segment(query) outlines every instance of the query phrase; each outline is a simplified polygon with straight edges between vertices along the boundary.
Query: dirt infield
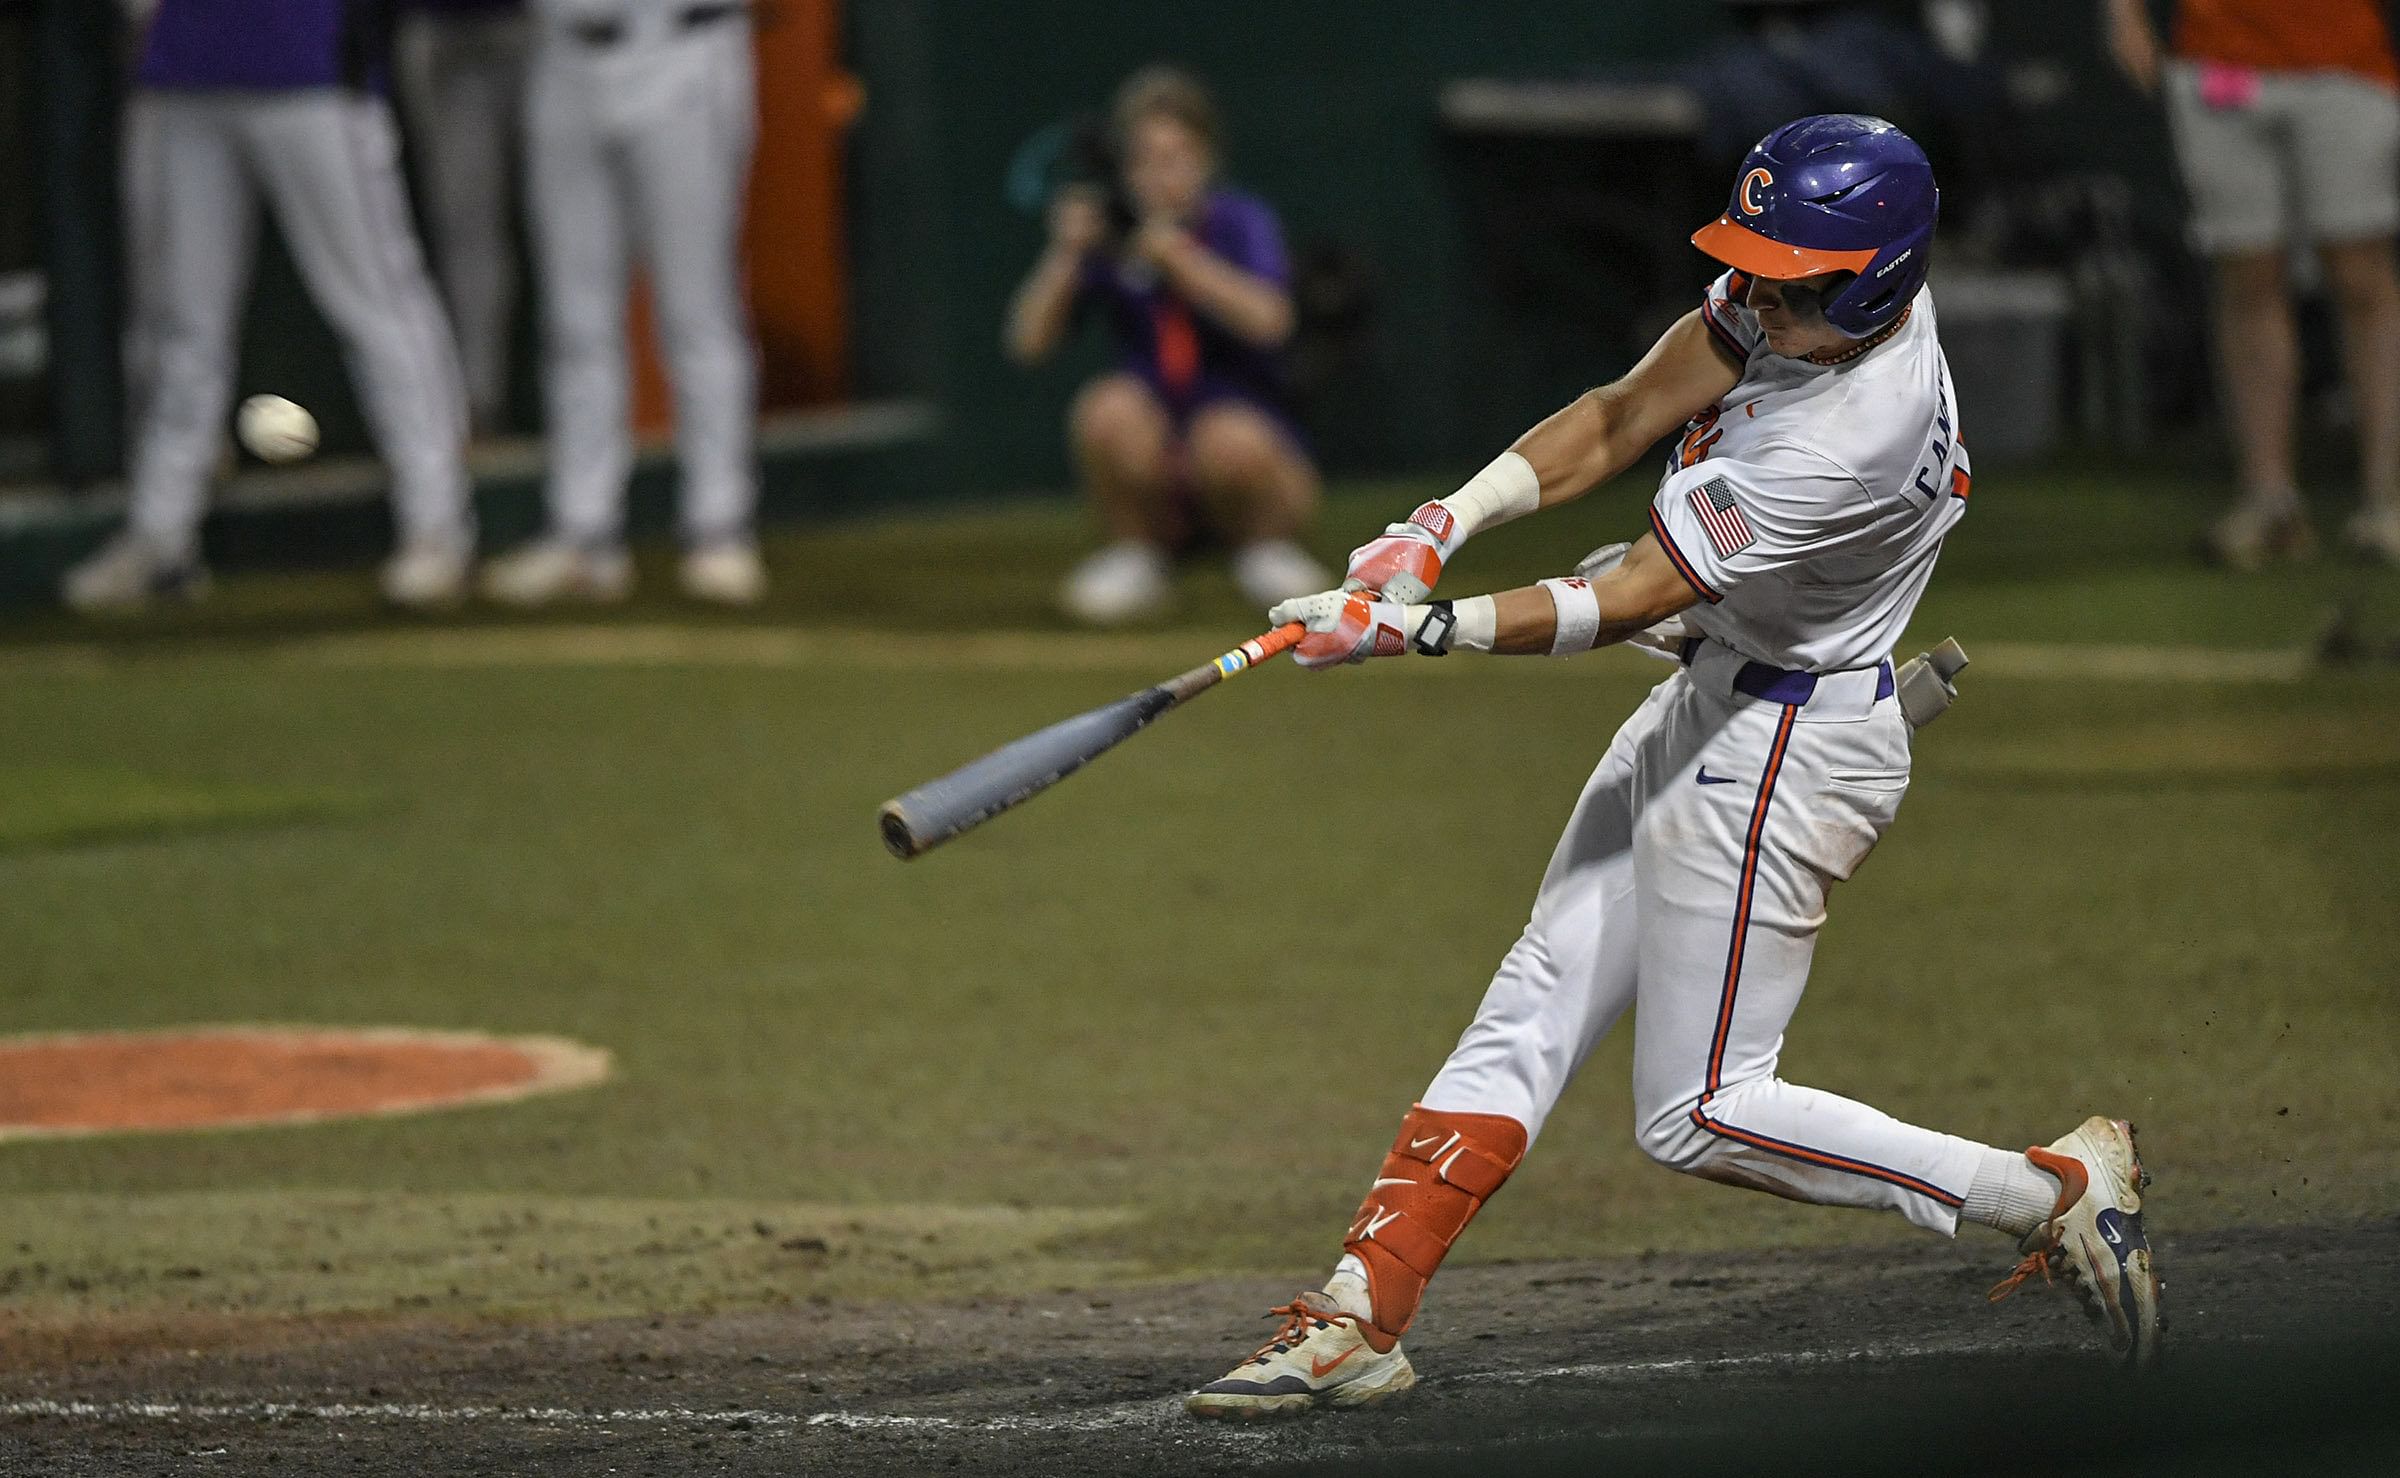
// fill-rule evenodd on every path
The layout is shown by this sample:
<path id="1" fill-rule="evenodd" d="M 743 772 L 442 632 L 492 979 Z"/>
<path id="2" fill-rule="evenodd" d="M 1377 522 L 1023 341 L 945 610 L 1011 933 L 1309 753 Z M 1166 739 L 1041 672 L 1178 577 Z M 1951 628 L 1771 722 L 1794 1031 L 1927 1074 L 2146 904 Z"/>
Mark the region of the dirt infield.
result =
<path id="1" fill-rule="evenodd" d="M 506 1101 L 597 1083 L 610 1069 L 607 1053 L 559 1039 L 411 1030 L 209 1025 L 160 1031 L 45 1035 L 0 1040 L 0 1139 L 287 1124 Z"/>
<path id="2" fill-rule="evenodd" d="M 2160 1375 L 2136 1385 L 2115 1374 L 2064 1294 L 1987 1307 L 1982 1296 L 2006 1250 L 1987 1236 L 1871 1252 L 1680 1256 L 1458 1268 L 1445 1276 L 1410 1341 L 1425 1384 L 1391 1408 L 1266 1427 L 1213 1427 L 1181 1417 L 1179 1393 L 1229 1364 L 1263 1329 L 1254 1312 L 1291 1292 L 1287 1282 L 1247 1280 L 932 1306 L 830 1305 L 743 1315 L 529 1327 L 250 1323 L 0 1332 L 0 1472 L 60 1476 L 164 1472 L 627 1474 L 1201 1472 L 1643 1471 L 1842 1471 L 2374 1472 L 2400 1456 L 2400 1420 L 2381 1397 L 2400 1315 L 2400 1222 L 2208 1234 L 2165 1244 L 2174 1339 Z"/>

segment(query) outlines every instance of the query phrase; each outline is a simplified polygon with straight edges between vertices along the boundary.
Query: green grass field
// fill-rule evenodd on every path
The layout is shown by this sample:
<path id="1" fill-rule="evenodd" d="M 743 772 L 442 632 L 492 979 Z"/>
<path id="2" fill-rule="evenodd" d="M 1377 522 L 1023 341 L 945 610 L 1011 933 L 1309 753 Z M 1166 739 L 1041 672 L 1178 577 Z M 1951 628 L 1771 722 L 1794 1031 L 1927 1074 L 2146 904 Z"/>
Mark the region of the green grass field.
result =
<path id="1" fill-rule="evenodd" d="M 0 1031 L 254 1020 L 562 1033 L 611 1049 L 620 1073 L 599 1088 L 512 1106 L 306 1128 L 0 1144 L 0 1313 L 35 1320 L 189 1312 L 627 1313 L 853 1295 L 971 1292 L 1325 1263 L 1399 1115 L 1438 1062 L 1520 924 L 1558 825 L 1613 728 L 1664 669 L 1644 660 L 1401 662 L 1314 678 L 1278 665 L 1227 687 L 1025 810 L 913 865 L 888 859 L 872 826 L 879 801 L 1006 738 L 1205 658 L 1256 626 L 1218 572 L 1198 570 L 1173 628 L 1117 638 L 1056 634 L 1047 589 L 1080 537 L 1066 508 L 1025 508 L 834 528 L 777 544 L 778 598 L 761 615 L 714 619 L 652 595 L 607 618 L 382 620 L 358 574 L 237 578 L 202 610 L 102 628 L 29 618 L 0 645 Z M 1916 1120 L 2008 1144 L 2050 1137 L 2095 1108 L 2135 1117 L 2159 1176 L 2158 1229 L 2367 1214 L 2399 1194 L 2400 669 L 2290 674 L 2272 654 L 2305 643 L 2336 599 L 2400 629 L 2400 578 L 2333 562 L 2246 579 L 2200 571 L 2185 556 L 2207 496 L 2165 481 L 1993 474 L 1983 479 L 1914 634 L 1996 653 L 1918 749 L 1918 783 L 1882 853 L 1838 894 L 1784 1071 Z M 1626 1034 L 1603 1047 L 1460 1255 L 1471 1259 L 1903 1237 L 1902 1224 L 1696 1184 L 1649 1166 L 1630 1142 Z M 1466 591 L 1559 570 L 1639 508 L 1622 492 L 1490 536 L 1453 573 Z M 1387 484 L 1336 498 L 1320 542 L 1340 549 L 1423 491 Z M 2198 648 L 2180 664 L 2117 648 Z"/>

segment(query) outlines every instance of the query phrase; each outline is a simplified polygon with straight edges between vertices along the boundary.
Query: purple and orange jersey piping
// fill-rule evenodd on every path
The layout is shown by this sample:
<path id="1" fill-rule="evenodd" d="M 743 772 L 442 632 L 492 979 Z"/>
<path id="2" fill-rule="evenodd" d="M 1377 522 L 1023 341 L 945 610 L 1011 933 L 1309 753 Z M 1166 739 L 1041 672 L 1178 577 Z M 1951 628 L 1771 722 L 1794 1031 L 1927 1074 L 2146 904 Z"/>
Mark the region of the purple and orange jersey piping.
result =
<path id="1" fill-rule="evenodd" d="M 1724 597 L 1700 577 L 1688 559 L 1683 555 L 1654 504 L 1650 511 L 1652 529 L 1661 547 L 1680 574 L 1700 597 L 1711 604 L 1720 602 Z"/>

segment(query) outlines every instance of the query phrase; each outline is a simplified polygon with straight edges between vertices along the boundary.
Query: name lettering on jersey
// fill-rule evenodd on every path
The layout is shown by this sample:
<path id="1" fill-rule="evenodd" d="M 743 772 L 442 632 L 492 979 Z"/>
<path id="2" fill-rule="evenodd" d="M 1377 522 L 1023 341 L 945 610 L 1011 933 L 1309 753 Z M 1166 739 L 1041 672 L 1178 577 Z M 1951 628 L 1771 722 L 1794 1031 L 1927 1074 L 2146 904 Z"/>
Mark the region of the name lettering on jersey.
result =
<path id="1" fill-rule="evenodd" d="M 1914 479 L 1913 491 L 1928 504 L 1945 492 L 1965 501 L 1971 485 L 1963 436 L 1954 425 L 1947 390 L 1945 386 L 1938 389 L 1934 426 L 1928 433 L 1926 449 Z"/>
<path id="2" fill-rule="evenodd" d="M 1676 454 L 1678 469 L 1688 469 L 1707 456 L 1724 434 L 1718 424 L 1722 414 L 1722 405 L 1712 406 L 1688 424 Z"/>
<path id="3" fill-rule="evenodd" d="M 1719 558 L 1729 558 L 1756 543 L 1756 535 L 1744 516 L 1731 487 L 1724 478 L 1712 478 L 1690 492 L 1688 500 Z"/>

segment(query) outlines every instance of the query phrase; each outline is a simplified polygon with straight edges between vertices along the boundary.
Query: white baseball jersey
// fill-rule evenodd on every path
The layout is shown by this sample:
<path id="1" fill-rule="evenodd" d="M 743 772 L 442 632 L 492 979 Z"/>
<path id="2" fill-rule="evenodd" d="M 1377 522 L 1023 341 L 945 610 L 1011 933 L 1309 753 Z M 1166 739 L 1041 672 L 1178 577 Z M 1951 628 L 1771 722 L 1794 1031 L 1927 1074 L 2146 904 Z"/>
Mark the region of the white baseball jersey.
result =
<path id="1" fill-rule="evenodd" d="M 1930 290 L 1920 290 L 1896 334 L 1847 364 L 1821 365 L 1771 352 L 1755 314 L 1741 302 L 1746 284 L 1730 271 L 1710 287 L 1703 310 L 1708 327 L 1746 362 L 1742 378 L 1721 403 L 1690 423 L 1675 446 L 1650 514 L 1655 535 L 1704 599 L 1684 617 L 1686 624 L 1751 659 L 1779 668 L 1824 672 L 1868 666 L 1885 658 L 1901 635 L 1932 573 L 1942 538 L 1963 513 L 1971 481 L 1951 377 L 1939 344 Z"/>
<path id="2" fill-rule="evenodd" d="M 1780 1076 L 1784 1032 L 1802 996 L 1832 887 L 1853 873 L 1893 821 L 1909 782 L 1912 738 L 1880 664 L 1907 621 L 1970 489 L 1951 386 L 1924 292 L 1894 335 L 1842 366 L 1819 366 L 1771 353 L 1731 274 L 1708 293 L 1707 323 L 1746 363 L 1737 387 L 1681 436 L 1651 511 L 1654 532 L 1704 598 L 1683 617 L 1710 638 L 1621 727 L 1586 787 L 1553 854 L 1524 933 L 1497 970 L 1478 1013 L 1420 1100 L 1428 1110 L 1507 1116 L 1536 1138 L 1558 1096 L 1593 1047 L 1635 1003 L 1633 1081 L 1636 1140 L 1658 1161 L 1695 1175 L 1821 1204 L 1889 1209 L 1939 1233 L 1953 1230 L 1987 1148 Z M 1745 660 L 1818 676 L 1744 686 Z"/>

